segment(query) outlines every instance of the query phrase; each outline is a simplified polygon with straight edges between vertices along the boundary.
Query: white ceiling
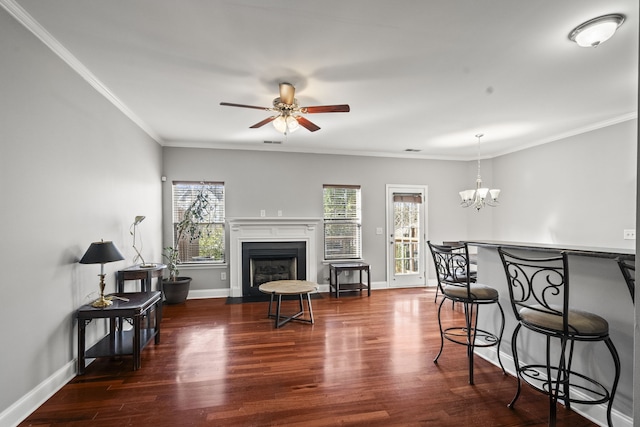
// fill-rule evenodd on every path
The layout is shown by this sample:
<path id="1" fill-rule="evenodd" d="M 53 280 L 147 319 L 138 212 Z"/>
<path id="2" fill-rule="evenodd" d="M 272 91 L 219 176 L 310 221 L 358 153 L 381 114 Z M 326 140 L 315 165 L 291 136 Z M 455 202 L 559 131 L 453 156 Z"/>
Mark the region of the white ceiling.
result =
<path id="1" fill-rule="evenodd" d="M 482 132 L 482 157 L 492 157 L 637 117 L 639 1 L 627 0 L 191 0 L 0 0 L 0 4 L 41 38 L 162 145 L 376 155 L 420 158 L 473 159 L 477 155 L 476 134 Z M 303 128 L 285 138 L 269 124 L 255 130 L 248 127 L 271 115 L 267 111 L 219 106 L 221 101 L 270 107 L 281 81 L 293 82 L 300 106 L 349 103 L 352 112 L 306 115 L 322 129 L 312 133 Z M 566 37 L 573 28 L 586 20 L 609 13 L 623 13 L 628 18 L 613 38 L 597 48 L 580 48 Z M 282 145 L 266 144 L 262 141 L 282 141 Z M 406 149 L 422 150 L 409 154 Z"/>

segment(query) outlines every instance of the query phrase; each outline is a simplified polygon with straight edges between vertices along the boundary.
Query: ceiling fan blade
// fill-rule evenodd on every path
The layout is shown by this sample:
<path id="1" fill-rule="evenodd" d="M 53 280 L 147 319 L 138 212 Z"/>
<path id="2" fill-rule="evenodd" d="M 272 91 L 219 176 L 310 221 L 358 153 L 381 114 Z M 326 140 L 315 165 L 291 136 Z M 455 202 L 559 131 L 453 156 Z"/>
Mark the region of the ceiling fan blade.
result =
<path id="1" fill-rule="evenodd" d="M 225 102 L 221 102 L 220 105 L 224 106 L 228 106 L 246 108 L 258 109 L 260 110 L 269 111 L 270 109 L 271 108 L 264 107 L 254 106 L 242 104 L 231 103 Z"/>
<path id="2" fill-rule="evenodd" d="M 291 83 L 283 82 L 279 84 L 280 96 L 280 101 L 285 104 L 292 105 L 294 102 L 295 92 L 295 88 Z"/>
<path id="3" fill-rule="evenodd" d="M 350 108 L 348 104 L 342 104 L 338 105 L 314 106 L 300 108 L 303 113 L 318 113 L 341 112 L 349 112 Z"/>
<path id="4" fill-rule="evenodd" d="M 257 123 L 249 127 L 252 128 L 259 128 L 265 125 L 266 124 L 272 122 L 276 118 L 279 116 L 272 116 Z"/>
<path id="5" fill-rule="evenodd" d="M 320 129 L 320 127 L 311 122 L 305 118 L 300 116 L 295 116 L 295 117 L 299 124 L 307 129 L 312 132 L 314 132 Z"/>

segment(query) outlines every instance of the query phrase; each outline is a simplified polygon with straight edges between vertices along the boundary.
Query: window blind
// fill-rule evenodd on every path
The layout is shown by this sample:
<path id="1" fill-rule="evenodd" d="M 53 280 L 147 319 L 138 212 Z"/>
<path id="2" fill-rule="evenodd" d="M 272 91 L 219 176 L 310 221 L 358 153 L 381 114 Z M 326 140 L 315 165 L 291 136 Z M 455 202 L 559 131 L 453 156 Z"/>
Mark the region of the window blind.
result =
<path id="1" fill-rule="evenodd" d="M 225 251 L 225 194 L 223 182 L 205 182 L 173 181 L 173 216 L 174 244 L 178 249 L 180 261 L 184 263 L 191 262 L 201 262 L 224 261 Z M 196 200 L 201 191 L 208 196 L 209 204 L 205 208 L 202 216 L 194 218 L 197 223 L 201 233 L 200 237 L 191 241 L 187 238 L 177 242 L 177 224 L 184 219 L 184 213 Z"/>
<path id="2" fill-rule="evenodd" d="M 393 201 L 397 203 L 414 203 L 421 204 L 422 202 L 422 195 L 418 193 L 393 193 Z"/>
<path id="3" fill-rule="evenodd" d="M 324 258 L 328 260 L 337 259 L 361 259 L 361 205 L 360 186 L 346 185 L 323 185 L 324 224 Z"/>

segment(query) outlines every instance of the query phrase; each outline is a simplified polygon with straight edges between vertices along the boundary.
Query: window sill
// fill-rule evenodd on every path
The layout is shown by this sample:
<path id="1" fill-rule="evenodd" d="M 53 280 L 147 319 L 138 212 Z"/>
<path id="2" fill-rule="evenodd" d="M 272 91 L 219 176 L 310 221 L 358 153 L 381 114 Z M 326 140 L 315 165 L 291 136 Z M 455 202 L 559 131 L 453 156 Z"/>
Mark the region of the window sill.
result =
<path id="1" fill-rule="evenodd" d="M 178 264 L 178 269 L 183 270 L 207 269 L 211 269 L 228 268 L 228 264 L 225 262 L 196 262 L 192 263 L 184 263 Z"/>
<path id="2" fill-rule="evenodd" d="M 334 263 L 339 263 L 358 262 L 366 262 L 365 259 L 361 258 L 350 258 L 348 259 L 340 259 L 322 260 L 322 264 L 327 265 Z"/>

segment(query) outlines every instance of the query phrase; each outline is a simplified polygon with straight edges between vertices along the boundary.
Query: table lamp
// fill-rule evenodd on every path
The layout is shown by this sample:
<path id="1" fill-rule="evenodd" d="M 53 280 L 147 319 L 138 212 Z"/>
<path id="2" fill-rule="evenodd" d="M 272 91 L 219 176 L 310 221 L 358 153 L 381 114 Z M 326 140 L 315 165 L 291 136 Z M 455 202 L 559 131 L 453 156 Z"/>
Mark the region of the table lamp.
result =
<path id="1" fill-rule="evenodd" d="M 124 260 L 123 256 L 116 246 L 110 241 L 106 241 L 101 240 L 100 242 L 93 242 L 88 249 L 79 262 L 83 264 L 101 264 L 100 281 L 99 285 L 100 289 L 100 298 L 95 301 L 91 304 L 93 307 L 102 308 L 109 306 L 113 303 L 104 297 L 105 282 L 104 265 L 106 263 L 117 261 Z"/>
<path id="2" fill-rule="evenodd" d="M 142 249 L 142 238 L 140 235 L 140 250 L 136 246 L 136 234 L 138 226 L 145 218 L 145 216 L 136 216 L 133 223 L 130 227 L 130 233 L 133 237 L 133 249 L 135 250 L 136 254 L 133 261 L 135 264 L 139 260 L 141 261 L 140 268 L 152 268 L 156 267 L 156 264 L 150 263 L 145 262 L 140 251 Z"/>

